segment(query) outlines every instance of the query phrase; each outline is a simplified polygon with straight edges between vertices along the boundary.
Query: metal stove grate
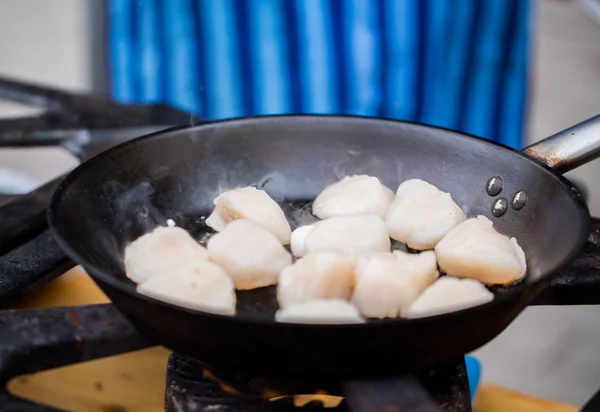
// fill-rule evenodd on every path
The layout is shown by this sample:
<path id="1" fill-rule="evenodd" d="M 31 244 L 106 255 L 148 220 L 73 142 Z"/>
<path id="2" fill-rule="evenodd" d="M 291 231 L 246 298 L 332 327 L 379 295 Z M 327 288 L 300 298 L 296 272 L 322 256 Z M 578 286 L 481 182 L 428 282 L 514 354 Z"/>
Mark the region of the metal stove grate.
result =
<path id="1" fill-rule="evenodd" d="M 0 377 L 4 386 L 0 393 L 0 410 L 10 412 L 47 412 L 56 410 L 13 397 L 4 389 L 8 380 L 16 376 L 145 348 L 154 344 L 140 336 L 120 313 L 111 305 L 93 305 L 79 307 L 30 310 L 0 310 Z M 0 78 L 0 97 L 44 108 L 47 113 L 33 118 L 0 120 L 0 147 L 56 145 L 67 149 L 82 161 L 122 141 L 177 124 L 190 124 L 190 116 L 164 105 L 148 106 L 121 105 L 98 96 L 74 95 L 63 91 L 26 84 Z M 26 195 L 0 201 L 0 308 L 7 308 L 61 274 L 74 264 L 60 253 L 49 232 L 46 221 L 46 210 L 53 192 L 62 179 L 57 179 Z M 202 362 L 173 355 L 168 366 L 165 405 L 168 411 L 218 410 L 226 412 L 267 411 L 278 412 L 299 410 L 307 412 L 324 410 L 322 405 L 313 403 L 297 409 L 288 397 L 276 402 L 265 402 L 257 395 L 274 385 L 283 393 L 296 393 L 291 383 L 261 378 L 245 378 L 238 374 L 217 375 L 244 395 L 234 396 L 213 380 L 206 378 L 208 369 Z M 372 411 L 381 410 L 397 410 L 402 404 L 412 411 L 431 411 L 441 409 L 449 411 L 469 411 L 470 404 L 463 360 L 416 374 L 417 380 L 402 377 L 390 380 L 357 382 L 345 385 L 338 383 L 338 390 L 348 397 L 336 410 Z M 552 286 L 537 304 L 600 304 L 600 221 L 594 221 L 589 243 L 577 260 L 553 280 Z"/>

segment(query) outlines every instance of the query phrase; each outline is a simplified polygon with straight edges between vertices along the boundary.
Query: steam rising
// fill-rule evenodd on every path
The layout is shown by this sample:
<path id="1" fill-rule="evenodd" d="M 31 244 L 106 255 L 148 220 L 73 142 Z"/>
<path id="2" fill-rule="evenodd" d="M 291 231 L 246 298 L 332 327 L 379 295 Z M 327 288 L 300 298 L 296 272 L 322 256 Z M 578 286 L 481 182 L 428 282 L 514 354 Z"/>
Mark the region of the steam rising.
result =
<path id="1" fill-rule="evenodd" d="M 338 156 L 341 160 L 323 165 L 321 173 L 321 180 L 330 184 L 347 176 L 363 174 L 377 177 L 381 180 L 383 184 L 395 191 L 395 190 L 403 180 L 403 163 L 400 157 L 396 153 L 366 152 L 358 147 L 340 143 L 340 148 L 347 154 L 344 156 Z"/>
<path id="2" fill-rule="evenodd" d="M 293 231 L 294 230 L 299 227 L 309 225 L 317 222 L 319 219 L 315 217 L 312 213 L 312 202 L 297 204 L 292 203 L 284 204 L 283 209 L 290 225 Z"/>
<path id="3" fill-rule="evenodd" d="M 185 170 L 178 170 L 176 165 L 172 168 L 168 167 L 160 174 L 181 173 L 185 177 L 175 180 L 181 186 L 169 188 L 170 195 L 185 197 L 173 202 L 181 207 L 181 210 L 168 210 L 154 201 L 162 196 L 148 179 L 132 187 L 127 187 L 116 181 L 107 182 L 102 190 L 107 202 L 111 202 L 115 228 L 120 232 L 119 238 L 125 239 L 127 243 L 160 225 L 167 225 L 170 219 L 180 226 L 194 232 L 188 225 L 196 226 L 195 231 L 205 232 L 204 221 L 212 209 L 214 199 L 225 191 L 246 186 L 252 186 L 264 190 L 281 205 L 293 228 L 313 223 L 317 220 L 311 213 L 311 201 L 326 186 L 348 175 L 359 174 L 379 176 L 383 183 L 394 190 L 401 180 L 403 167 L 398 157 L 387 154 L 363 153 L 358 147 L 346 146 L 341 147 L 345 155 L 337 155 L 337 161 L 329 163 L 321 163 L 320 169 L 315 169 L 309 166 L 303 166 L 306 176 L 294 175 L 288 178 L 282 171 L 272 170 L 255 179 L 248 179 L 248 173 L 255 168 L 250 158 L 246 156 L 234 159 L 224 159 L 223 151 L 212 145 L 211 139 L 202 139 L 206 150 L 201 170 L 196 174 L 191 174 Z M 307 194 L 299 199 L 293 196 L 301 192 Z M 121 249 L 127 245 L 122 243 Z"/>
<path id="4" fill-rule="evenodd" d="M 167 220 L 159 210 L 153 206 L 151 199 L 154 189 L 149 182 L 143 182 L 131 188 L 127 187 L 116 181 L 108 181 L 102 189 L 103 201 L 113 206 L 109 209 L 110 215 L 109 228 L 101 228 L 96 234 L 99 251 L 98 255 L 102 256 L 107 255 L 123 269 L 123 252 L 128 243 L 145 233 L 155 228 L 166 224 Z"/>
<path id="5" fill-rule="evenodd" d="M 266 191 L 283 209 L 292 229 L 313 223 L 318 220 L 312 213 L 312 200 L 327 186 L 348 175 L 365 174 L 379 177 L 382 183 L 394 190 L 403 179 L 403 165 L 400 154 L 381 150 L 361 144 L 344 144 L 333 141 L 318 147 L 318 158 L 307 155 L 312 149 L 304 153 L 288 153 L 290 149 L 287 144 L 275 145 L 272 150 L 285 152 L 285 156 L 254 150 L 251 142 L 242 141 L 235 143 L 216 137 L 219 133 L 205 133 L 200 137 L 189 131 L 187 134 L 199 159 L 197 165 L 188 159 L 174 159 L 172 163 L 157 165 L 147 179 L 132 187 L 128 187 L 117 181 L 108 181 L 102 189 L 102 202 L 110 205 L 107 227 L 98 231 L 98 246 L 101 252 L 94 255 L 110 256 L 122 268 L 124 248 L 135 239 L 159 226 L 175 224 L 186 229 L 202 243 L 206 243 L 213 231 L 204 223 L 213 208 L 213 200 L 225 191 L 247 186 L 252 186 Z"/>

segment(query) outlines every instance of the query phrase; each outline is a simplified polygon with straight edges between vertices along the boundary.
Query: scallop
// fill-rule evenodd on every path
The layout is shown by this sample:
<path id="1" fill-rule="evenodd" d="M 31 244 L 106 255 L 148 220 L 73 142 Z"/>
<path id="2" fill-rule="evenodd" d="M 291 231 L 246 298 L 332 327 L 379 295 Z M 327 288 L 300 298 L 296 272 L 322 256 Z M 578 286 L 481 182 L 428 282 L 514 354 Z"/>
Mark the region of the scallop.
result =
<path id="1" fill-rule="evenodd" d="M 440 268 L 449 275 L 462 278 L 471 278 L 486 284 L 494 284 L 505 285 L 523 278 L 526 272 L 526 262 L 524 252 L 515 238 L 509 238 L 499 233 L 494 229 L 493 223 L 483 215 L 476 218 L 468 219 L 449 232 L 436 246 L 435 251 Z"/>
<path id="2" fill-rule="evenodd" d="M 418 254 L 410 254 L 400 251 L 392 253 L 378 253 L 360 259 L 356 271 L 355 289 L 351 300 L 364 317 L 377 318 L 396 317 L 403 314 L 425 289 L 432 284 L 439 277 L 434 252 L 428 251 Z"/>
<path id="3" fill-rule="evenodd" d="M 284 268 L 281 272 L 277 289 L 277 296 L 280 308 L 286 308 L 294 304 L 319 299 L 338 299 L 349 300 L 352 294 L 354 279 L 354 270 L 356 266 L 356 260 L 353 256 L 330 252 L 314 252 L 298 260 L 292 265 Z"/>
<path id="4" fill-rule="evenodd" d="M 137 291 L 141 294 L 179 306 L 202 311 L 225 315 L 235 315 L 236 303 L 236 297 L 233 281 L 222 268 L 210 262 L 204 261 L 182 267 L 178 271 L 153 277 L 137 286 Z"/>
<path id="5" fill-rule="evenodd" d="M 483 304 L 492 301 L 494 296 L 483 284 L 475 280 L 469 279 L 460 279 L 446 276 L 441 278 L 423 292 L 413 303 L 405 313 L 405 317 L 414 318 L 430 316 L 456 311 Z"/>
<path id="6" fill-rule="evenodd" d="M 305 254 L 305 250 L 304 246 L 306 241 L 307 236 L 314 227 L 314 224 L 299 227 L 291 233 L 291 240 L 290 245 L 291 251 L 294 256 L 302 256 Z"/>
<path id="7" fill-rule="evenodd" d="M 314 300 L 291 305 L 285 309 L 277 311 L 276 316 L 276 320 L 280 322 L 312 324 L 344 324 L 363 323 L 364 321 L 357 310 L 350 302 L 343 300 L 329 299 L 331 300 Z"/>
<path id="8" fill-rule="evenodd" d="M 223 231 L 212 236 L 208 242 L 207 247 L 210 260 L 223 268 L 233 280 L 237 289 L 252 289 L 276 284 L 281 270 L 292 263 L 292 257 L 275 236 L 270 232 L 245 219 L 238 219 L 228 224 Z"/>
<path id="9" fill-rule="evenodd" d="M 452 229 L 466 219 L 464 212 L 454 201 L 449 193 L 442 192 L 436 187 L 422 180 L 416 179 L 404 181 L 398 188 L 395 199 L 389 210 L 387 217 L 387 222 L 390 237 L 407 244 L 411 249 L 422 250 L 433 249 L 440 240 Z"/>
<path id="10" fill-rule="evenodd" d="M 321 219 L 325 219 L 337 216 L 364 214 L 373 214 L 385 219 L 389 208 L 394 200 L 394 192 L 390 189 L 382 184 L 377 177 L 365 175 L 355 175 L 344 177 L 339 181 L 326 187 L 316 198 L 313 203 L 312 208 L 313 214 Z"/>
<path id="11" fill-rule="evenodd" d="M 197 241 L 193 239 L 187 231 L 179 227 L 157 227 L 152 231 L 141 236 L 126 247 L 124 254 L 124 263 L 126 275 L 135 282 L 142 282 L 159 275 L 169 274 L 183 267 L 199 262 L 208 260 L 208 252 Z"/>
<path id="12" fill-rule="evenodd" d="M 221 231 L 231 222 L 238 219 L 248 219 L 258 226 L 263 228 L 274 234 L 279 240 L 281 244 L 288 244 L 290 240 L 291 229 L 282 209 L 265 191 L 251 187 L 245 187 L 227 191 L 218 196 L 214 201 L 215 208 L 206 221 L 207 225 L 217 231 Z"/>
<path id="13" fill-rule="evenodd" d="M 297 256 L 301 256 L 306 253 L 321 251 L 332 251 L 349 254 L 366 254 L 376 252 L 390 251 L 391 244 L 385 222 L 378 215 L 354 215 L 350 216 L 339 216 L 320 221 L 312 225 L 300 227 L 294 231 L 292 246 L 293 253 Z"/>

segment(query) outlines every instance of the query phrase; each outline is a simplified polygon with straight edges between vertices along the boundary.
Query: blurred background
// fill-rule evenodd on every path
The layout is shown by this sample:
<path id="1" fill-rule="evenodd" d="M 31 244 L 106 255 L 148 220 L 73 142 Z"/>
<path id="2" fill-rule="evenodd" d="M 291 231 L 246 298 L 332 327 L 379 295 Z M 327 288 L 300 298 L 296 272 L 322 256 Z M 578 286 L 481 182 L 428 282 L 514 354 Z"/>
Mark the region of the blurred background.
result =
<path id="1" fill-rule="evenodd" d="M 269 9 L 251 8 L 237 10 L 233 17 L 256 12 L 253 29 L 228 20 L 223 11 L 230 0 L 170 1 L 160 10 L 157 1 L 37 0 L 2 0 L 0 8 L 0 75 L 78 91 L 107 94 L 122 102 L 149 102 L 162 100 L 210 119 L 257 113 L 278 113 L 294 111 L 333 112 L 388 116 L 452 127 L 519 148 L 600 112 L 600 1 L 520 0 L 428 0 L 427 14 L 415 14 L 408 1 L 377 1 L 380 13 L 375 17 L 364 1 L 351 1 L 357 7 L 343 14 L 346 24 L 334 27 L 334 40 L 347 42 L 361 51 L 344 74 L 333 72 L 330 59 L 343 59 L 332 45 L 318 41 L 329 20 L 341 10 L 329 9 L 330 15 L 317 15 L 307 6 L 321 0 L 297 0 L 307 7 L 292 18 L 310 27 L 287 53 L 291 59 L 275 59 L 272 51 L 291 46 L 282 45 L 290 10 L 278 10 L 287 20 L 270 19 Z M 582 404 L 600 386 L 600 307 L 529 308 L 501 336 L 476 353 L 483 363 L 483 380 L 571 404 Z M 16 190 L 28 190 L 67 171 L 78 162 L 61 149 L 1 149 L 0 154 L 0 186 L 14 186 Z M 596 161 L 569 174 L 585 184 L 592 213 L 600 217 L 600 161 Z M 0 100 L 0 117 L 32 115 L 34 110 Z M 249 30 L 255 36 L 235 42 L 236 30 Z M 240 62 L 231 60 L 244 54 L 242 49 L 262 50 Z M 416 39 L 423 39 L 425 47 L 415 50 Z M 394 68 L 379 77 L 383 66 Z M 284 78 L 292 73 L 301 80 Z"/>

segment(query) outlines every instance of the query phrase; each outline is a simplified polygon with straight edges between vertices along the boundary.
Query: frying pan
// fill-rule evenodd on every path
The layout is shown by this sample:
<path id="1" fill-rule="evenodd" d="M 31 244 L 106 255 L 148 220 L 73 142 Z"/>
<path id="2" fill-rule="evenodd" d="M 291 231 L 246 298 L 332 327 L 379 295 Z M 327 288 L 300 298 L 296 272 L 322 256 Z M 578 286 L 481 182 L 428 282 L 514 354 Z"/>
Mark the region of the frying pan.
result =
<path id="1" fill-rule="evenodd" d="M 299 379 L 326 380 L 389 376 L 410 368 L 420 368 L 459 357 L 494 339 L 549 283 L 554 273 L 580 253 L 588 234 L 590 215 L 580 192 L 561 174 L 600 155 L 600 117 L 596 117 L 519 152 L 479 138 L 444 129 L 393 120 L 357 117 L 312 115 L 243 118 L 172 129 L 127 142 L 90 159 L 68 175 L 56 191 L 49 212 L 49 222 L 57 243 L 76 262 L 82 265 L 100 287 L 142 334 L 176 351 L 208 362 L 219 370 L 233 369 L 263 376 L 293 376 Z M 392 189 L 410 177 L 423 179 L 450 193 L 469 216 L 486 215 L 501 233 L 516 237 L 526 253 L 529 273 L 524 281 L 510 287 L 496 289 L 493 302 L 465 310 L 421 319 L 386 319 L 359 325 L 311 325 L 276 323 L 272 316 L 277 308 L 274 289 L 261 289 L 238 294 L 238 315 L 230 317 L 190 310 L 137 294 L 134 285 L 123 274 L 122 255 L 126 244 L 170 218 L 200 239 L 208 230 L 203 221 L 210 211 L 214 197 L 222 189 L 251 185 L 261 187 L 282 203 L 296 225 L 306 218 L 307 203 L 329 184 L 348 174 L 364 174 L 377 176 Z"/>

